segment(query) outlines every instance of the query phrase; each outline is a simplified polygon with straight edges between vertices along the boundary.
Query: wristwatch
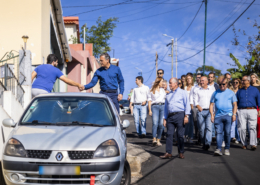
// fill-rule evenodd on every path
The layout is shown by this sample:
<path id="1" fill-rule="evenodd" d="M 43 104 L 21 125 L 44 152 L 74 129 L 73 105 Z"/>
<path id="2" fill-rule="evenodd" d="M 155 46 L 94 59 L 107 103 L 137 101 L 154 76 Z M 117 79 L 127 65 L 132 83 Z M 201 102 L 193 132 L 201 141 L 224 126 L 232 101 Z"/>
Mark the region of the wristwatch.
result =
<path id="1" fill-rule="evenodd" d="M 235 116 L 236 116 L 236 114 L 232 114 Z"/>
<path id="2" fill-rule="evenodd" d="M 189 115 L 184 116 L 188 118 L 189 118 Z"/>

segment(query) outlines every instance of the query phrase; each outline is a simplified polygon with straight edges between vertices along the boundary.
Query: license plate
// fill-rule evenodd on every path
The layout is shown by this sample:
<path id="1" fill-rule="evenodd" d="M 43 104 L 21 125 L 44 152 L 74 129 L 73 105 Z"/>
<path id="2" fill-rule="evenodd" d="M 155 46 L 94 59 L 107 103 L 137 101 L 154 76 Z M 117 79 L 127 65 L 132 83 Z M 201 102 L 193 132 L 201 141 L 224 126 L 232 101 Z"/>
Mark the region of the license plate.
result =
<path id="1" fill-rule="evenodd" d="M 39 166 L 39 175 L 80 175 L 80 166 Z"/>

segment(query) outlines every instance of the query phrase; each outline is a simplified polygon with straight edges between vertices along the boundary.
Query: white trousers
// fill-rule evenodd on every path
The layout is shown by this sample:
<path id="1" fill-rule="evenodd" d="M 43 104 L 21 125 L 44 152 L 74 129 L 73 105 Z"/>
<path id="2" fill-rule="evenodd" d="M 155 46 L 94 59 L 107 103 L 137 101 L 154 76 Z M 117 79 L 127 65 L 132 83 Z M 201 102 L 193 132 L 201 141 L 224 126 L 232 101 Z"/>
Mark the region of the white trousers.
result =
<path id="1" fill-rule="evenodd" d="M 243 146 L 247 146 L 246 136 L 247 124 L 248 126 L 248 127 L 250 135 L 250 145 L 253 146 L 257 146 L 257 133 L 256 129 L 257 123 L 257 114 L 258 114 L 256 109 L 239 109 L 237 113 L 238 115 L 238 129 Z"/>

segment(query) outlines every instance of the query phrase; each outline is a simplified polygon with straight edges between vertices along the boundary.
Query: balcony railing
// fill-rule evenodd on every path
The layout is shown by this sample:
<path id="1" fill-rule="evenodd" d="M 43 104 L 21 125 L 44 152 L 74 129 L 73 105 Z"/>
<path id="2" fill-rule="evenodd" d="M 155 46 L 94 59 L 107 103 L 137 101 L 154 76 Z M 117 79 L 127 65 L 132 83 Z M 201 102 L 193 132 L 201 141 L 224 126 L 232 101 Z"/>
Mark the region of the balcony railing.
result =
<path id="1" fill-rule="evenodd" d="M 8 91 L 12 91 L 16 98 L 20 103 L 23 107 L 24 99 L 24 94 L 25 92 L 18 80 L 15 76 L 11 69 L 7 63 L 5 63 L 4 67 L 4 71 L 3 76 L 5 76 L 1 78 L 2 85 L 4 85 L 5 90 Z"/>
<path id="2" fill-rule="evenodd" d="M 3 106 L 3 98 L 4 92 L 6 89 L 4 85 L 3 85 L 1 81 L 0 82 L 0 105 Z"/>

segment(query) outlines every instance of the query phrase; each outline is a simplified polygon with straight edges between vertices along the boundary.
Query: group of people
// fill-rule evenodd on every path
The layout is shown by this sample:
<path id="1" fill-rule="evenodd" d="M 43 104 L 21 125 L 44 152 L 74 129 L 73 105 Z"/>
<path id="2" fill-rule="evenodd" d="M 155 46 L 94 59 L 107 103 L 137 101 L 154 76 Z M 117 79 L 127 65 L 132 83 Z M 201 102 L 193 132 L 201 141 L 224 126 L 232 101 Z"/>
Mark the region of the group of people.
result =
<path id="1" fill-rule="evenodd" d="M 193 143 L 195 138 L 197 140 L 196 144 L 201 145 L 203 150 L 207 151 L 211 146 L 212 141 L 216 141 L 216 148 L 214 154 L 218 156 L 225 155 L 230 155 L 230 142 L 238 143 L 242 143 L 242 149 L 247 149 L 256 150 L 260 136 L 260 112 L 259 108 L 260 104 L 260 80 L 255 73 L 247 76 L 243 76 L 242 79 L 236 78 L 231 79 L 231 75 L 227 73 L 223 76 L 219 76 L 216 81 L 214 72 L 210 72 L 207 77 L 198 73 L 195 77 L 195 83 L 193 79 L 194 75 L 189 73 L 182 75 L 181 79 L 171 78 L 168 83 L 163 77 L 165 71 L 160 68 L 157 72 L 157 76 L 151 88 L 143 84 L 143 76 L 136 76 L 136 83 L 138 87 L 134 88 L 130 96 L 130 107 L 133 107 L 133 114 L 137 133 L 140 138 L 146 137 L 146 120 L 148 113 L 152 118 L 152 135 L 153 137 L 152 146 L 161 146 L 161 139 L 165 129 L 167 127 L 166 142 L 166 153 L 160 158 L 172 158 L 173 135 L 177 141 L 179 157 L 184 160 L 184 142 Z"/>

